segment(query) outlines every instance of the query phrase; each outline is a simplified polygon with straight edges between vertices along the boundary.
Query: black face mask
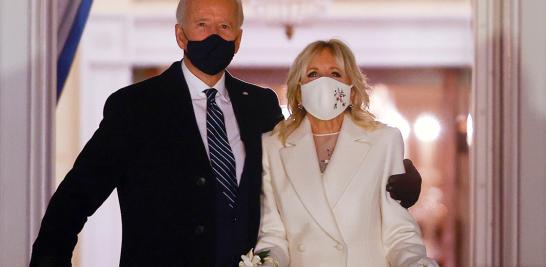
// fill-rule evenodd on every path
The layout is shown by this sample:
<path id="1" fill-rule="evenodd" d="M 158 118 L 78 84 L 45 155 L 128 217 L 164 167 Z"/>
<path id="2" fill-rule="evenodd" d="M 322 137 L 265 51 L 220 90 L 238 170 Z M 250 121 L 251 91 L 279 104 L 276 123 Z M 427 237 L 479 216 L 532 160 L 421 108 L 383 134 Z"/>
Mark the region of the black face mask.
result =
<path id="1" fill-rule="evenodd" d="M 187 47 L 187 51 L 185 51 L 185 56 L 190 59 L 191 63 L 204 73 L 211 75 L 217 74 L 226 68 L 230 63 L 234 56 L 235 50 L 235 41 L 227 41 L 218 35 L 214 34 L 201 41 L 188 41 Z"/>

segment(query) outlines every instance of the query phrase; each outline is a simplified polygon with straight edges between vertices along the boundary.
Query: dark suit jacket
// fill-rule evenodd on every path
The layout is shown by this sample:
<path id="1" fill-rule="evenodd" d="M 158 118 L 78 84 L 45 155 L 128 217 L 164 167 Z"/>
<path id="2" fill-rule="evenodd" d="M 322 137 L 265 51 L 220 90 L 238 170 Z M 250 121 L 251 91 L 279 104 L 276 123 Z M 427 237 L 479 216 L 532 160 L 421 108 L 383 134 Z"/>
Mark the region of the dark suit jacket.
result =
<path id="1" fill-rule="evenodd" d="M 176 62 L 167 70 L 158 76 L 122 89 L 112 94 L 104 106 L 104 117 L 98 129 L 78 157 L 73 167 L 52 197 L 42 223 L 39 234 L 33 246 L 31 266 L 70 266 L 72 252 L 77 240 L 77 236 L 87 220 L 111 193 L 113 189 L 117 189 L 121 211 L 123 230 L 120 266 L 209 266 L 214 265 L 215 233 L 215 189 L 208 158 L 197 126 L 189 92 L 181 70 L 181 62 Z M 250 248 L 255 245 L 259 225 L 261 181 L 261 134 L 270 130 L 283 118 L 274 92 L 236 79 L 226 72 L 226 85 L 235 113 L 246 152 L 246 158 L 240 186 L 248 193 L 248 238 L 244 247 Z"/>

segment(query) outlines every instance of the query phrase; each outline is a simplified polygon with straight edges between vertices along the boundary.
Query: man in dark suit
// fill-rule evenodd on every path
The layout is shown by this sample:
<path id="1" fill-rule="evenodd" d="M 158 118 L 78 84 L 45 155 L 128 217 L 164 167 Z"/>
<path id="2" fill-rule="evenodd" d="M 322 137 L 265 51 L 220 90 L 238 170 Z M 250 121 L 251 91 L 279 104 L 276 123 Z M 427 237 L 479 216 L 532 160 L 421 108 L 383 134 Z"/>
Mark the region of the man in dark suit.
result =
<path id="1" fill-rule="evenodd" d="M 112 192 L 117 188 L 122 218 L 123 236 L 120 266 L 235 266 L 241 256 L 256 244 L 260 216 L 261 167 L 261 134 L 271 130 L 283 118 L 275 92 L 239 80 L 231 76 L 225 69 L 238 49 L 241 40 L 243 15 L 240 0 L 182 0 L 177 11 L 176 39 L 186 56 L 183 60 L 175 63 L 161 75 L 119 90 L 111 95 L 106 102 L 102 122 L 51 199 L 33 248 L 30 266 L 70 266 L 72 253 L 79 233 L 87 220 Z M 415 169 L 411 167 L 412 175 L 394 177 L 389 189 L 395 198 L 412 205 L 419 194 L 420 178 Z"/>

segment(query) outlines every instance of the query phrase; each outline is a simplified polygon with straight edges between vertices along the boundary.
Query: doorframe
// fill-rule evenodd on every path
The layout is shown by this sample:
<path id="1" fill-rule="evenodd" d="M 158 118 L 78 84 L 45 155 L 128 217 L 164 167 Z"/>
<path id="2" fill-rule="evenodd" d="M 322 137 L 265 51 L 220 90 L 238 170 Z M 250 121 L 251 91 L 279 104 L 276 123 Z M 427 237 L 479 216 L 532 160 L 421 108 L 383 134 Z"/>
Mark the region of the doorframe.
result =
<path id="1" fill-rule="evenodd" d="M 54 157 L 54 130 L 56 70 L 56 28 L 55 15 L 56 1 L 27 0 L 23 1 L 0 0 L 0 58 L 0 86 L 0 232 L 0 266 L 23 266 L 28 265 L 33 243 L 37 235 L 41 220 L 52 192 Z"/>
<path id="2" fill-rule="evenodd" d="M 520 190 L 519 172 L 520 164 L 519 114 L 520 106 L 520 38 L 519 34 L 520 20 L 519 0 L 473 0 L 473 25 L 475 40 L 475 53 L 473 75 L 472 97 L 471 101 L 474 133 L 470 156 L 472 189 L 471 202 L 471 266 L 517 266 L 519 262 L 519 212 Z"/>
<path id="3" fill-rule="evenodd" d="M 471 261 L 473 266 L 515 266 L 519 261 L 519 218 L 520 182 L 517 178 L 520 170 L 519 141 L 520 107 L 520 40 L 519 36 L 520 6 L 518 0 L 473 0 L 473 10 L 475 42 L 472 100 L 472 115 L 474 123 L 474 133 L 470 159 L 472 187 L 471 204 Z M 51 193 L 52 174 L 53 130 L 54 90 L 47 90 L 55 88 L 55 71 L 53 47 L 56 46 L 53 29 L 53 4 L 48 5 L 43 1 L 30 1 L 32 18 L 30 40 L 32 45 L 30 54 L 39 55 L 37 61 L 31 61 L 29 80 L 29 88 L 45 88 L 45 90 L 29 90 L 30 102 L 29 136 L 27 140 L 37 153 L 29 153 L 28 172 L 30 179 L 27 190 L 27 202 L 29 209 L 29 223 L 24 226 L 27 230 L 26 246 L 30 254 L 30 247 L 45 208 L 45 204 Z M 46 42 L 37 42 L 45 38 Z"/>

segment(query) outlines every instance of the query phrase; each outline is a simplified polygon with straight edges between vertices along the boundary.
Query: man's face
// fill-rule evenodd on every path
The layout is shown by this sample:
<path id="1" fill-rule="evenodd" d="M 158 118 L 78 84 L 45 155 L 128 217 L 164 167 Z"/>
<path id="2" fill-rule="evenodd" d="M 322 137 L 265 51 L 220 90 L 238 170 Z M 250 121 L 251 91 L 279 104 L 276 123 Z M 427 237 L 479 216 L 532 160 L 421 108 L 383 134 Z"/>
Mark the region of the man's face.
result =
<path id="1" fill-rule="evenodd" d="M 182 25 L 176 24 L 176 35 L 178 44 L 182 49 L 186 49 L 188 40 L 195 41 L 200 41 L 205 39 L 211 35 L 216 34 L 229 41 L 235 41 L 235 53 L 238 50 L 242 33 L 239 23 L 238 10 L 236 0 L 188 0 L 185 12 L 185 16 Z"/>

